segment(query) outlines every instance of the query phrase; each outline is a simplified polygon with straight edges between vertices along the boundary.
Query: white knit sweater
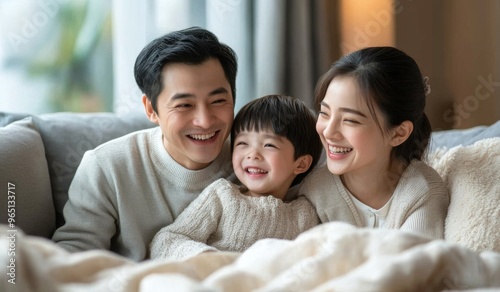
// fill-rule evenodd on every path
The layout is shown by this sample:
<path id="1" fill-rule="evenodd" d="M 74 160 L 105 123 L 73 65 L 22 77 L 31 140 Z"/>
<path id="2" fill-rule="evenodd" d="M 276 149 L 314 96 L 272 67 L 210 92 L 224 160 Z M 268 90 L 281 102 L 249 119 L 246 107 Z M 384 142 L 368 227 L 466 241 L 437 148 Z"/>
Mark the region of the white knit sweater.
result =
<path id="1" fill-rule="evenodd" d="M 204 190 L 202 194 L 185 209 L 173 223 L 163 228 L 156 234 L 151 243 L 151 259 L 180 259 L 192 256 L 207 251 L 244 251 L 259 239 L 267 238 L 294 239 L 302 232 L 319 224 L 319 219 L 312 204 L 304 197 L 300 197 L 290 202 L 285 202 L 272 196 L 258 197 L 247 196 L 241 193 L 240 187 L 224 179 L 219 179 Z"/>
<path id="2" fill-rule="evenodd" d="M 379 227 L 393 229 L 400 229 L 420 234 L 435 239 L 442 239 L 444 235 L 444 225 L 450 198 L 445 184 L 437 172 L 431 167 L 421 161 L 413 160 L 403 173 L 393 194 L 387 214 L 385 223 Z M 297 194 L 307 197 L 315 207 L 321 222 L 342 221 L 360 227 L 367 227 L 359 212 L 339 176 L 330 174 L 325 162 L 311 172 L 303 181 Z"/>

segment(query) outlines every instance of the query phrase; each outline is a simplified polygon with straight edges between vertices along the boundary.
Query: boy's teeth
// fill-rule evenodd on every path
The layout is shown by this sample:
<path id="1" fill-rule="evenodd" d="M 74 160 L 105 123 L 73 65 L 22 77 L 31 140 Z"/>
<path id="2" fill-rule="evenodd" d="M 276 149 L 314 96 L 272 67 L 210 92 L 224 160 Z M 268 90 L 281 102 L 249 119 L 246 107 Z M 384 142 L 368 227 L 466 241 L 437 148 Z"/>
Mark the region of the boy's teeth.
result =
<path id="1" fill-rule="evenodd" d="M 208 134 L 206 134 L 190 135 L 191 138 L 198 140 L 206 140 L 214 136 L 215 134 L 215 132 L 212 133 Z"/>
<path id="2" fill-rule="evenodd" d="M 329 152 L 334 153 L 339 153 L 344 154 L 349 152 L 352 151 L 352 148 L 340 147 L 329 146 Z"/>
<path id="3" fill-rule="evenodd" d="M 248 168 L 247 171 L 252 174 L 262 173 L 266 173 L 268 172 L 260 169 L 254 168 Z"/>

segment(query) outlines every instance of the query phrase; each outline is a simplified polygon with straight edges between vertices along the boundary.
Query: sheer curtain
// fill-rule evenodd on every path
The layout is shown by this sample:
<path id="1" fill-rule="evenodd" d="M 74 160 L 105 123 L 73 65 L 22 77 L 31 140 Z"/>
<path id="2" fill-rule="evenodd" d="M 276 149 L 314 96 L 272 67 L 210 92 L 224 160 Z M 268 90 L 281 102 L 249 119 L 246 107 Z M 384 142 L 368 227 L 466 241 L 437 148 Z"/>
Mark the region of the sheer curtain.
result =
<path id="1" fill-rule="evenodd" d="M 236 87 L 237 85 L 236 111 L 249 101 L 262 95 L 275 93 L 292 95 L 302 99 L 311 107 L 315 83 L 321 74 L 325 72 L 333 60 L 338 57 L 336 14 L 337 9 L 335 1 L 323 0 L 273 0 L 146 0 L 141 2 L 133 0 L 113 0 L 114 53 L 113 57 L 115 77 L 114 88 L 114 109 L 119 113 L 142 110 L 139 91 L 133 77 L 133 66 L 136 56 L 147 42 L 165 33 L 195 25 L 203 27 L 215 33 L 221 41 L 232 47 L 237 53 L 239 66 Z"/>

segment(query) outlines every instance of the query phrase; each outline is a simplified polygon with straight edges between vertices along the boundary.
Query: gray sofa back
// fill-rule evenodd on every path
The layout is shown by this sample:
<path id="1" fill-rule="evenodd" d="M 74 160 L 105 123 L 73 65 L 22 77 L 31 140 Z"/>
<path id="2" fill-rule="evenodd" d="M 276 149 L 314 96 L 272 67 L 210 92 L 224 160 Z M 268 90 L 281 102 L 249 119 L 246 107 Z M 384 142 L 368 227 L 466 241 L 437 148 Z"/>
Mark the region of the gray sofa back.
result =
<path id="1" fill-rule="evenodd" d="M 0 151 L 0 185 L 5 189 L 1 191 L 7 193 L 9 188 L 12 200 L 0 200 L 0 223 L 15 222 L 16 228 L 22 229 L 25 233 L 50 238 L 57 227 L 65 223 L 62 211 L 68 197 L 68 188 L 85 151 L 92 149 L 101 144 L 113 139 L 135 131 L 156 126 L 146 118 L 145 114 L 118 115 L 111 113 L 64 113 L 57 113 L 34 115 L 0 113 Z"/>

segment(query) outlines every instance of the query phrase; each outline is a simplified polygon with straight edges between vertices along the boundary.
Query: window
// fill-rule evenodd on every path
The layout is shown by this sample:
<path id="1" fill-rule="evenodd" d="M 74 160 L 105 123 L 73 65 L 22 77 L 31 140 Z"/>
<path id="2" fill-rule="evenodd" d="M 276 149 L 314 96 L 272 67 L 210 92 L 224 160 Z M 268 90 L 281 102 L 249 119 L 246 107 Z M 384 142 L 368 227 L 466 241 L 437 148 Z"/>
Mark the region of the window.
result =
<path id="1" fill-rule="evenodd" d="M 81 0 L 0 0 L 0 81 L 2 88 L 0 95 L 0 107 L 2 111 L 33 113 L 39 113 L 61 111 L 92 112 L 97 111 L 112 111 L 113 84 L 111 10 L 111 1 Z"/>

